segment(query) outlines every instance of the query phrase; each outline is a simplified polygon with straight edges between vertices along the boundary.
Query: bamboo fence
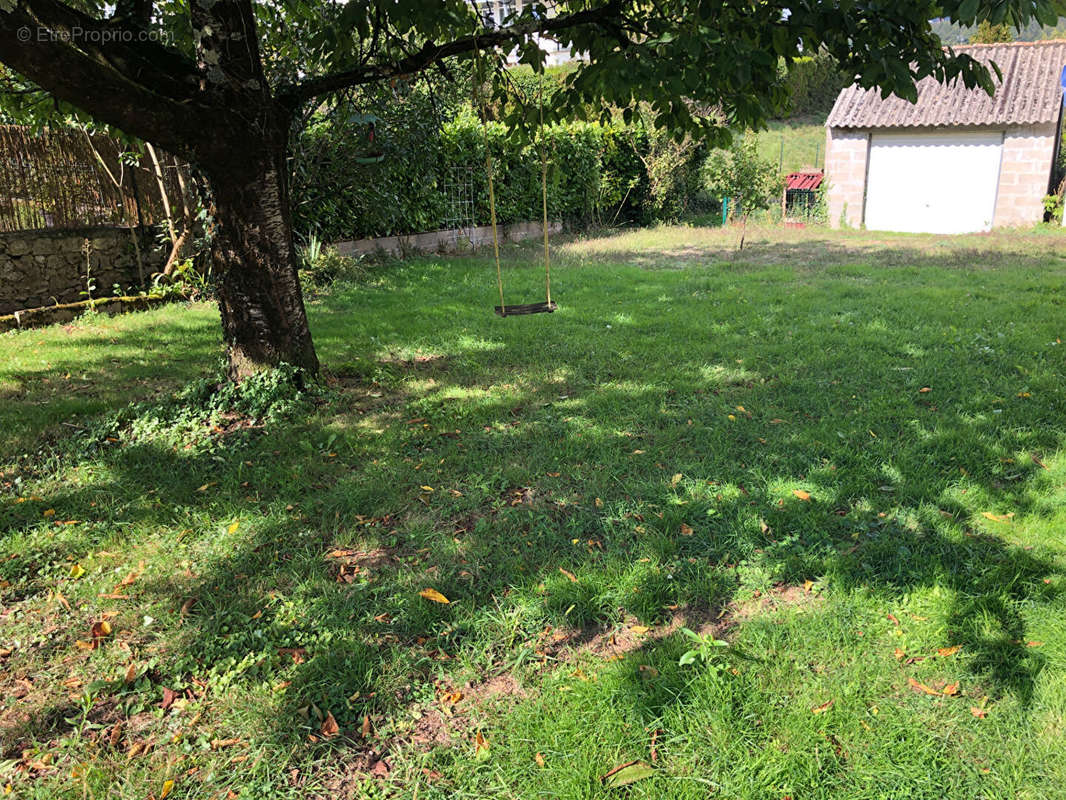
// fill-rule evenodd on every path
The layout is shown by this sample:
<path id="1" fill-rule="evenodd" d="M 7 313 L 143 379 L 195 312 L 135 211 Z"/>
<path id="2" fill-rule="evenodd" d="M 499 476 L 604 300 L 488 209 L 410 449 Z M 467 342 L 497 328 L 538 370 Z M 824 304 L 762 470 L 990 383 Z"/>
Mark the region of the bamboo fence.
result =
<path id="1" fill-rule="evenodd" d="M 171 155 L 157 151 L 162 174 L 158 178 L 148 152 L 126 152 L 116 139 L 102 134 L 89 134 L 79 128 L 38 132 L 15 126 L 0 126 L 0 231 L 8 231 L 99 226 L 129 227 L 158 224 L 167 222 L 165 193 L 172 209 L 182 209 L 182 196 L 178 173 L 180 169 L 187 186 L 191 185 L 188 166 Z"/>

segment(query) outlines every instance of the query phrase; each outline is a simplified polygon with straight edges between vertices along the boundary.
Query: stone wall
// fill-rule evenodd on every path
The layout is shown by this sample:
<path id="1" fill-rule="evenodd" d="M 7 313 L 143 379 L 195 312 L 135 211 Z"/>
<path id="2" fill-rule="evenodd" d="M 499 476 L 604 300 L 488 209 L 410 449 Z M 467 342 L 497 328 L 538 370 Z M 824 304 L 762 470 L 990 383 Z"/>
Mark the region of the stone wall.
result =
<path id="1" fill-rule="evenodd" d="M 368 239 L 339 241 L 332 243 L 341 255 L 352 256 L 369 255 L 380 253 L 402 257 L 419 253 L 455 253 L 471 247 L 492 246 L 492 226 L 478 226 L 467 229 L 454 229 L 424 233 Z M 533 238 L 540 238 L 543 234 L 541 222 L 525 222 L 498 226 L 498 237 L 501 243 L 516 242 Z M 548 228 L 550 235 L 562 231 L 561 222 L 549 222 Z"/>
<path id="2" fill-rule="evenodd" d="M 863 225 L 869 139 L 868 132 L 830 128 L 827 132 L 825 171 L 828 185 L 828 220 L 833 227 L 844 225 L 857 228 Z"/>
<path id="3" fill-rule="evenodd" d="M 0 316 L 17 311 L 84 300 L 88 282 L 85 243 L 89 241 L 88 276 L 95 285 L 93 298 L 113 297 L 117 283 L 121 294 L 134 294 L 142 287 L 133 239 L 135 229 L 113 228 L 38 230 L 0 233 Z M 162 261 L 151 236 L 144 231 L 138 231 L 146 275 L 158 270 Z"/>
<path id="4" fill-rule="evenodd" d="M 1043 198 L 1048 194 L 1057 140 L 1057 125 L 1049 123 L 1044 125 L 1028 126 L 1007 129 L 1004 136 L 1000 174 L 994 222 L 995 227 L 1012 226 L 1028 226 L 1042 221 L 1045 213 Z"/>

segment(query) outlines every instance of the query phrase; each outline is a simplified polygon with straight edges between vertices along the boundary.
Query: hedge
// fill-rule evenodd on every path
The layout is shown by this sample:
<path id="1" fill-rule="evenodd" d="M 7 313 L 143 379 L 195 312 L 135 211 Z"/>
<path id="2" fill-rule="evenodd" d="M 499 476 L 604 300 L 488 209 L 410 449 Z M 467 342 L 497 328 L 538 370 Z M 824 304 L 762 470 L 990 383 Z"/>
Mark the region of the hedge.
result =
<path id="1" fill-rule="evenodd" d="M 299 238 L 315 234 L 324 241 L 413 233 L 448 228 L 454 215 L 452 184 L 470 182 L 474 224 L 488 224 L 489 214 L 485 162 L 486 130 L 467 107 L 442 126 L 428 121 L 432 116 L 407 109 L 379 125 L 377 142 L 386 157 L 377 164 L 359 164 L 360 138 L 356 127 L 333 118 L 312 126 L 299 138 L 292 166 L 294 223 Z M 547 127 L 541 135 L 548 162 L 547 188 L 549 216 L 572 227 L 618 222 L 676 218 L 695 204 L 704 149 L 697 145 L 677 146 L 659 135 L 629 126 L 578 122 Z M 501 224 L 541 218 L 541 172 L 537 146 L 514 141 L 500 123 L 488 123 L 487 141 L 494 163 L 497 217 Z"/>

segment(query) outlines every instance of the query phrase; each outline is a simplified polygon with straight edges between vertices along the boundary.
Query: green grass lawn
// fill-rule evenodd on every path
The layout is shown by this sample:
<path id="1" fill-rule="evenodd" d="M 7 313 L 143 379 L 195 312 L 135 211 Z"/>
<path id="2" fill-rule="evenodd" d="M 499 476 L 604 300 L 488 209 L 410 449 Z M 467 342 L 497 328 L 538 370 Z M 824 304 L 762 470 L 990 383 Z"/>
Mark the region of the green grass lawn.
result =
<path id="1" fill-rule="evenodd" d="M 0 659 L 0 787 L 34 798 L 704 798 L 1057 798 L 1066 795 L 1066 527 L 1065 236 L 1051 230 L 950 239 L 750 228 L 741 254 L 736 230 L 676 227 L 570 240 L 555 250 L 555 315 L 497 319 L 493 270 L 487 257 L 425 258 L 377 269 L 367 285 L 338 287 L 309 301 L 312 326 L 327 372 L 324 389 L 305 399 L 259 385 L 228 406 L 186 386 L 218 369 L 218 313 L 208 305 L 178 306 L 0 337 Z M 505 250 L 508 301 L 535 301 L 541 284 L 535 248 Z M 632 786 L 611 789 L 608 771 L 633 760 L 649 767 Z"/>

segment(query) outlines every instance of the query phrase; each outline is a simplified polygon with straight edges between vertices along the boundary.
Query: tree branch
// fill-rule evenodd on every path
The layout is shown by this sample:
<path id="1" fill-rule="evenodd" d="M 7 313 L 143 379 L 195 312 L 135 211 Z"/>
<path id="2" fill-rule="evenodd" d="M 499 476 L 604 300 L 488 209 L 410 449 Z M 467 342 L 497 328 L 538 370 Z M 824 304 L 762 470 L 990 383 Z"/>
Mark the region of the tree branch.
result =
<path id="1" fill-rule="evenodd" d="M 611 0 L 603 5 L 560 17 L 523 20 L 509 26 L 465 37 L 443 44 L 428 42 L 419 50 L 398 60 L 384 64 L 369 64 L 333 74 L 311 78 L 278 91 L 278 100 L 286 105 L 292 106 L 321 95 L 358 85 L 376 82 L 390 78 L 420 72 L 450 57 L 466 54 L 482 49 L 493 49 L 516 42 L 532 34 L 544 34 L 589 25 L 605 27 L 617 33 L 621 19 L 621 3 L 617 0 Z"/>
<path id="2" fill-rule="evenodd" d="M 62 101 L 93 111 L 94 116 L 133 135 L 152 140 L 169 149 L 187 150 L 188 135 L 200 128 L 200 106 L 197 96 L 197 73 L 191 63 L 135 30 L 128 36 L 115 34 L 121 30 L 112 22 L 96 20 L 56 0 L 20 0 L 11 11 L 0 6 L 0 50 L 3 62 Z"/>

